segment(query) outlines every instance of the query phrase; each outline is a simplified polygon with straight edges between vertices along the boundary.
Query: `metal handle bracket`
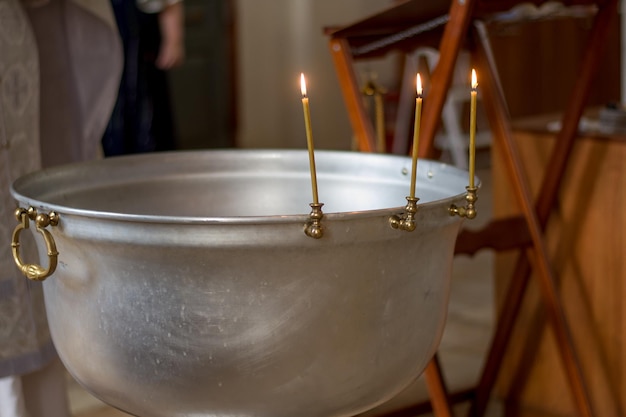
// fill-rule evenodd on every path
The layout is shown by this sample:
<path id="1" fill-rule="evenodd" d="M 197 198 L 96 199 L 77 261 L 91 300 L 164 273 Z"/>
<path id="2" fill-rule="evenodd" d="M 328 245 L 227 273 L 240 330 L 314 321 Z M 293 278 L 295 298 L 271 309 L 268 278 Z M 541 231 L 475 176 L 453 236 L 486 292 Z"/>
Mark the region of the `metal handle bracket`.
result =
<path id="1" fill-rule="evenodd" d="M 12 235 L 12 252 L 15 263 L 20 270 L 27 278 L 37 281 L 43 281 L 55 271 L 58 259 L 58 253 L 53 236 L 45 227 L 58 225 L 59 219 L 59 215 L 52 210 L 49 214 L 37 213 L 36 208 L 30 207 L 28 209 L 20 208 L 16 209 L 15 216 L 19 224 L 15 228 Z M 19 249 L 21 244 L 19 240 L 22 230 L 30 228 L 30 220 L 34 220 L 36 227 L 36 231 L 41 234 L 46 245 L 49 262 L 47 269 L 37 264 L 27 264 L 22 261 Z"/>

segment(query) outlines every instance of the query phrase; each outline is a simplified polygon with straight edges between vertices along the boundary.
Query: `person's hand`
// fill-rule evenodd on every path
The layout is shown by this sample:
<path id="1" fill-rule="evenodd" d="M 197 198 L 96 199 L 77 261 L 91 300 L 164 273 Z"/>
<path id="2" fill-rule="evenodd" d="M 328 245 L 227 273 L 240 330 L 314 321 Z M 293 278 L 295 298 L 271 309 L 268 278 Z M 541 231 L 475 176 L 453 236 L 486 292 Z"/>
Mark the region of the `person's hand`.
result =
<path id="1" fill-rule="evenodd" d="M 182 2 L 177 2 L 168 6 L 159 13 L 159 23 L 162 39 L 160 49 L 155 64 L 159 68 L 163 70 L 168 70 L 182 64 L 185 58 L 184 35 L 184 28 L 183 26 L 184 14 Z"/>
<path id="2" fill-rule="evenodd" d="M 168 70 L 180 66 L 184 62 L 185 52 L 182 42 L 178 41 L 170 41 L 163 39 L 155 64 L 159 69 Z"/>

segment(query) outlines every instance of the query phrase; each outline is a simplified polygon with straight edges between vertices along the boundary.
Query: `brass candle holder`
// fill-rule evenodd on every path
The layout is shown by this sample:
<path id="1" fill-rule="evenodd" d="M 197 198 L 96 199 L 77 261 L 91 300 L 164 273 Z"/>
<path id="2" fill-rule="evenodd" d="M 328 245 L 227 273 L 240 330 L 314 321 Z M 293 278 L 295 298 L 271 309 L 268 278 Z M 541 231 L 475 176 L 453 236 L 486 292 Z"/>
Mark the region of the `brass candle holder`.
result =
<path id="1" fill-rule="evenodd" d="M 323 230 L 321 225 L 321 221 L 323 217 L 323 213 L 321 209 L 324 203 L 311 203 L 310 206 L 312 210 L 309 215 L 310 220 L 306 223 L 305 228 L 305 234 L 310 237 L 317 239 L 321 238 L 323 235 Z"/>
<path id="2" fill-rule="evenodd" d="M 467 192 L 465 198 L 467 202 L 466 206 L 458 207 L 453 204 L 448 208 L 451 216 L 456 215 L 470 219 L 476 218 L 477 212 L 475 208 L 475 204 L 478 198 L 477 195 L 477 187 L 473 187 L 467 186 L 466 188 Z"/>
<path id="3" fill-rule="evenodd" d="M 407 204 L 405 207 L 405 214 L 403 218 L 397 215 L 394 215 L 389 218 L 389 222 L 392 228 L 396 229 L 410 232 L 415 230 L 416 228 L 415 216 L 418 210 L 417 203 L 419 200 L 419 198 L 407 196 Z"/>

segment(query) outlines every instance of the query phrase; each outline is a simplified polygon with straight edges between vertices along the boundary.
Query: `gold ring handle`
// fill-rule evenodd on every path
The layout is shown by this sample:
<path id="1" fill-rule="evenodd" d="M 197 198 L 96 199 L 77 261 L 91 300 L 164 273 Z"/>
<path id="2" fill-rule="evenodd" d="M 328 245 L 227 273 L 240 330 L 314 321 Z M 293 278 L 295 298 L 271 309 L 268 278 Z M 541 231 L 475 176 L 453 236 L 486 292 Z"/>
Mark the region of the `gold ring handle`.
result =
<path id="1" fill-rule="evenodd" d="M 48 214 L 38 214 L 36 208 L 30 207 L 29 209 L 19 208 L 15 210 L 15 217 L 19 223 L 14 230 L 12 236 L 12 252 L 15 263 L 20 270 L 27 278 L 37 281 L 43 281 L 56 270 L 58 254 L 55 242 L 50 232 L 44 228 L 48 226 L 56 226 L 59 221 L 59 217 L 57 213 L 53 211 Z M 49 262 L 47 268 L 34 264 L 26 264 L 22 261 L 19 250 L 20 244 L 19 239 L 22 230 L 29 228 L 30 219 L 35 221 L 36 231 L 41 234 L 46 245 Z"/>

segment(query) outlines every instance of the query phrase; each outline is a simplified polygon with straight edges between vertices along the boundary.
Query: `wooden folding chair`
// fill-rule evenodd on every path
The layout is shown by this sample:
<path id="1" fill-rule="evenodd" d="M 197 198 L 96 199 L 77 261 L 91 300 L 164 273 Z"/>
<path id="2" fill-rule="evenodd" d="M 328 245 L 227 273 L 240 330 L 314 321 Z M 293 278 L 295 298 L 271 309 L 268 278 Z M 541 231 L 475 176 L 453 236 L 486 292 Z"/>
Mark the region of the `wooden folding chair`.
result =
<path id="1" fill-rule="evenodd" d="M 563 1 L 565 6 L 597 8 L 576 87 L 573 91 L 562 119 L 562 125 L 537 201 L 533 202 L 523 174 L 520 160 L 513 138 L 511 123 L 486 31 L 484 21 L 521 3 L 530 3 L 539 6 L 547 1 L 485 0 L 406 0 L 378 14 L 337 30 L 328 30 L 330 50 L 353 130 L 361 151 L 372 151 L 374 147 L 374 131 L 364 109 L 354 65 L 355 61 L 384 55 L 393 50 L 409 52 L 418 47 L 429 46 L 438 48 L 440 55 L 438 64 L 432 75 L 427 100 L 422 113 L 419 157 L 431 157 L 441 114 L 451 82 L 457 56 L 463 47 L 469 48 L 479 73 L 484 105 L 495 142 L 500 140 L 505 163 L 522 216 L 494 221 L 480 232 L 462 232 L 457 242 L 457 253 L 473 253 L 482 248 L 491 248 L 497 251 L 518 248 L 520 253 L 513 278 L 507 292 L 482 374 L 473 394 L 470 416 L 483 416 L 528 284 L 532 265 L 538 277 L 543 302 L 553 331 L 575 404 L 581 416 L 590 417 L 594 414 L 568 325 L 557 290 L 555 278 L 546 247 L 543 232 L 561 183 L 593 77 L 598 68 L 598 63 L 607 40 L 609 23 L 617 14 L 618 0 L 577 0 Z M 437 355 L 424 371 L 433 410 L 438 417 L 452 416 L 449 397 L 466 399 L 467 395 L 448 394 Z M 412 415 L 413 409 L 393 416 Z"/>

